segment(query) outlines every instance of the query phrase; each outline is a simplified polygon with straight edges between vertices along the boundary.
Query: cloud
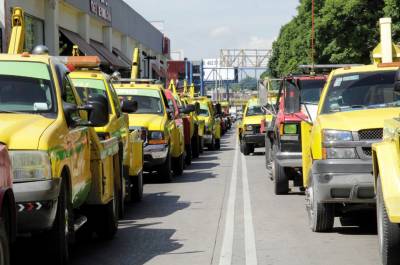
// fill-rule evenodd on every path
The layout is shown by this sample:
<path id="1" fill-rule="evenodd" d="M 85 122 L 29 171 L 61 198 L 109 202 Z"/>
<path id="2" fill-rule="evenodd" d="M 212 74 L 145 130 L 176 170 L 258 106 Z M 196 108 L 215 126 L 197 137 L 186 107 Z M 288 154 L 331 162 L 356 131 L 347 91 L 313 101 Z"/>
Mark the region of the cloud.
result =
<path id="1" fill-rule="evenodd" d="M 242 44 L 243 48 L 252 49 L 271 49 L 274 39 L 264 38 L 263 38 L 256 36 L 251 36 L 250 39 L 243 43 Z"/>
<path id="2" fill-rule="evenodd" d="M 211 30 L 209 34 L 211 38 L 220 38 L 225 37 L 231 33 L 231 28 L 230 28 L 226 26 L 220 26 Z"/>

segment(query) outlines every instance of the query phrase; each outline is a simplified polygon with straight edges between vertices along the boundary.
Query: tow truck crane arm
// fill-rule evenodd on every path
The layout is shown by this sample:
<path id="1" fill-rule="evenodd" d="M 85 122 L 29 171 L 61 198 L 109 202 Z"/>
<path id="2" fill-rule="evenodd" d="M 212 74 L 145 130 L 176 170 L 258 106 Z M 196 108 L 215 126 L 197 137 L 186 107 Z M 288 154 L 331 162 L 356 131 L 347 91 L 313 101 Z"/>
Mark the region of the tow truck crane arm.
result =
<path id="1" fill-rule="evenodd" d="M 8 50 L 8 54 L 18 54 L 23 52 L 24 42 L 25 33 L 24 16 L 24 12 L 21 7 L 16 7 L 13 9 L 12 22 L 12 29 L 9 46 Z"/>
<path id="2" fill-rule="evenodd" d="M 139 48 L 135 48 L 133 54 L 133 58 L 131 74 L 131 79 L 134 80 L 138 79 L 139 75 L 139 67 L 140 57 Z"/>

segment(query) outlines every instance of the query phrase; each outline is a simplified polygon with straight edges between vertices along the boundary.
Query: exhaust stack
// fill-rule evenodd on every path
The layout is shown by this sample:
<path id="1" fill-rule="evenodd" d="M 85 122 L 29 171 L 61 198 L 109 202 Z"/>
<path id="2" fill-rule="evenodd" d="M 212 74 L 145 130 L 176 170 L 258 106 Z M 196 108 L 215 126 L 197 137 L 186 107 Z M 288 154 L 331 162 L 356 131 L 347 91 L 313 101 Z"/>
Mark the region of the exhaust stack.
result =
<path id="1" fill-rule="evenodd" d="M 379 22 L 380 24 L 381 47 L 382 64 L 383 63 L 392 63 L 393 61 L 393 53 L 392 46 L 393 48 L 392 41 L 392 19 L 390 18 L 381 18 Z"/>

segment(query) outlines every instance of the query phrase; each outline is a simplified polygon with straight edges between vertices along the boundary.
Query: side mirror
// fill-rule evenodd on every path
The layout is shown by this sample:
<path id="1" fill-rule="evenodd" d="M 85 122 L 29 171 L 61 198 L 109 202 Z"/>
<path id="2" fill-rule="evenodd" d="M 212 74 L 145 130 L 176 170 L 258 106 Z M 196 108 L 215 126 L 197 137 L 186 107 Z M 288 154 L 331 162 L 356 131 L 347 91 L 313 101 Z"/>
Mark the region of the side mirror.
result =
<path id="1" fill-rule="evenodd" d="M 196 111 L 196 109 L 195 105 L 190 104 L 185 107 L 187 108 L 185 108 L 180 112 L 187 114 L 189 114 Z"/>
<path id="2" fill-rule="evenodd" d="M 167 113 L 168 119 L 173 120 L 174 118 L 174 111 L 170 108 L 169 107 L 166 111 Z"/>
<path id="3" fill-rule="evenodd" d="M 200 113 L 200 104 L 201 103 L 197 102 L 195 104 L 195 111 L 198 116 Z"/>
<path id="4" fill-rule="evenodd" d="M 121 103 L 121 110 L 126 113 L 131 114 L 136 112 L 138 108 L 138 105 L 137 101 L 127 100 L 123 100 Z"/>
<path id="5" fill-rule="evenodd" d="M 222 109 L 221 104 L 217 103 L 215 106 L 216 114 L 218 115 L 222 115 Z"/>
<path id="6" fill-rule="evenodd" d="M 87 126 L 96 127 L 101 127 L 106 125 L 109 121 L 108 106 L 108 102 L 105 96 L 97 94 L 98 95 L 89 95 L 87 102 L 84 106 L 78 107 L 79 110 L 84 110 L 88 112 L 88 122 Z"/>
<path id="7" fill-rule="evenodd" d="M 285 95 L 285 103 L 284 101 L 285 107 L 285 112 L 291 114 L 297 113 L 301 111 L 300 100 L 300 93 L 299 89 L 297 85 L 287 81 L 288 84 L 285 90 L 286 94 Z"/>
<path id="8" fill-rule="evenodd" d="M 121 79 L 121 73 L 117 71 L 115 72 L 111 75 L 109 79 L 111 80 L 109 81 L 117 81 Z"/>

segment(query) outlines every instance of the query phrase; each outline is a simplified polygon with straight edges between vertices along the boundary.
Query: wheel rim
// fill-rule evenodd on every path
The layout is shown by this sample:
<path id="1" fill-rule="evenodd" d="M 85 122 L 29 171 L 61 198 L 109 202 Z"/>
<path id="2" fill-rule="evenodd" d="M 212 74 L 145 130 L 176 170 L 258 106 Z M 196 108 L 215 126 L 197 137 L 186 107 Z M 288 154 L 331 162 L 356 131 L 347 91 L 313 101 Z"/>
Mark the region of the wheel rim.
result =
<path id="1" fill-rule="evenodd" d="M 383 211 L 382 204 L 381 200 L 379 187 L 378 187 L 377 206 L 377 220 L 378 232 L 378 236 L 379 248 L 381 254 L 383 250 L 384 239 L 383 236 Z"/>
<path id="2" fill-rule="evenodd" d="M 0 265 L 5 265 L 5 242 L 1 242 L 0 245 Z"/>
<path id="3" fill-rule="evenodd" d="M 314 200 L 313 187 L 311 186 L 307 188 L 305 193 L 306 197 L 306 208 L 308 215 L 310 227 L 314 226 L 313 225 L 314 215 L 314 210 L 313 208 L 314 204 Z"/>

